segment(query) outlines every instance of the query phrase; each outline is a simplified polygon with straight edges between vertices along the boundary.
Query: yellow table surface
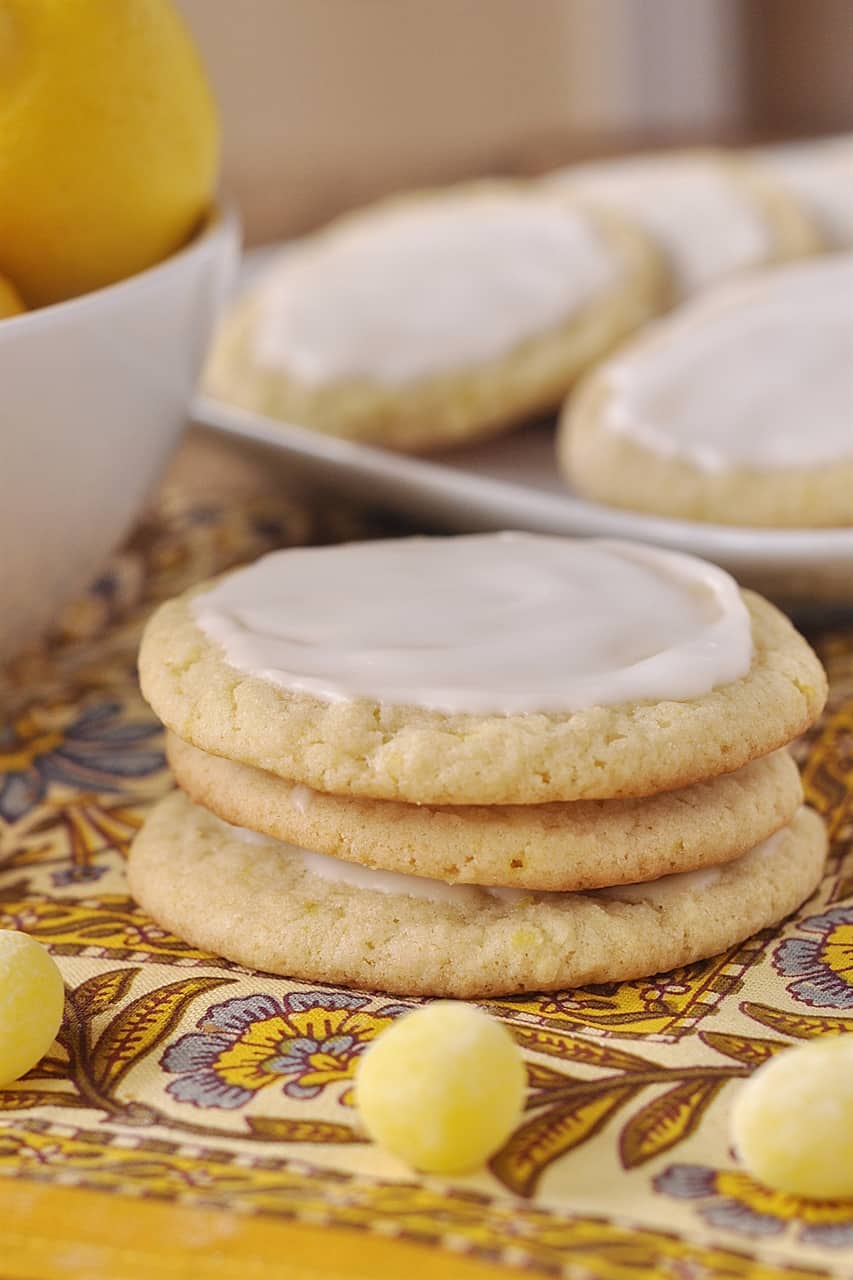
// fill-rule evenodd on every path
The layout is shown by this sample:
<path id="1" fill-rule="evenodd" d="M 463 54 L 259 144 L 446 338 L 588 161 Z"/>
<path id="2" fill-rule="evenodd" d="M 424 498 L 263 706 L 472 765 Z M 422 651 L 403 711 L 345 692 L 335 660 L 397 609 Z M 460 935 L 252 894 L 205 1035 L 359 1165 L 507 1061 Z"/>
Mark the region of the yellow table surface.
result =
<path id="1" fill-rule="evenodd" d="M 767 1191 L 739 1169 L 728 1144 L 728 1112 L 742 1077 L 786 1045 L 853 1029 L 853 630 L 826 630 L 812 637 L 831 673 L 831 703 L 820 724 L 798 748 L 808 799 L 828 820 L 833 849 L 822 886 L 792 919 L 707 962 L 646 981 L 486 1003 L 524 1047 L 530 1082 L 529 1110 L 490 1168 L 468 1178 L 419 1178 L 365 1141 L 351 1098 L 352 1075 L 363 1047 L 403 1009 L 417 1002 L 258 975 L 188 947 L 153 924 L 129 898 L 124 872 L 126 850 L 150 803 L 171 786 L 159 727 L 137 691 L 134 660 L 141 627 L 154 604 L 195 581 L 274 546 L 376 531 L 376 521 L 339 512 L 308 513 L 278 494 L 267 469 L 217 447 L 197 445 L 183 456 L 137 533 L 90 594 L 69 611 L 51 646 L 21 658 L 0 684 L 0 926 L 28 930 L 51 948 L 68 986 L 66 1017 L 59 1041 L 28 1077 L 0 1093 L 0 1280 L 295 1277 L 306 1280 L 417 1280 L 421 1277 L 573 1276 L 618 1280 L 647 1276 L 780 1278 L 853 1275 L 853 1203 L 809 1203 Z"/>

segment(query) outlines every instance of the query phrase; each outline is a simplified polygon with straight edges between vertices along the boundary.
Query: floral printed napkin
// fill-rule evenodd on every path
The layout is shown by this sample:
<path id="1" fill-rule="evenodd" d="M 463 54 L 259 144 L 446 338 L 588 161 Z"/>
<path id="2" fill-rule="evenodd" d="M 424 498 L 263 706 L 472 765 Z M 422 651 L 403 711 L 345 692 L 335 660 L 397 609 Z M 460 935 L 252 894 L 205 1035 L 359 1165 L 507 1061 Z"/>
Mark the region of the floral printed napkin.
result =
<path id="1" fill-rule="evenodd" d="M 255 485 L 238 494 L 174 484 L 48 648 L 21 659 L 0 686 L 0 926 L 27 930 L 46 944 L 61 965 L 69 993 L 60 1041 L 26 1079 L 0 1092 L 0 1168 L 16 1207 L 15 1222 L 0 1219 L 0 1275 L 227 1275 L 226 1254 L 208 1247 L 233 1222 L 234 1240 L 249 1240 L 235 1274 L 304 1276 L 563 1275 L 619 1280 L 631 1276 L 795 1278 L 853 1275 L 853 1203 L 808 1203 L 764 1189 L 738 1168 L 728 1144 L 728 1110 L 742 1077 L 786 1045 L 853 1029 L 853 629 L 813 636 L 830 671 L 833 696 L 821 722 L 798 749 L 809 800 L 829 822 L 833 850 L 822 887 L 794 918 L 711 961 L 646 981 L 486 1003 L 524 1047 L 529 1076 L 528 1110 L 488 1169 L 465 1179 L 418 1178 L 366 1142 L 351 1100 L 354 1068 L 367 1043 L 416 1002 L 261 976 L 193 949 L 150 922 L 127 894 L 124 857 L 150 803 L 170 787 L 160 729 L 137 692 L 135 655 L 143 619 L 156 602 L 228 565 L 284 544 L 377 529 L 375 522 L 313 522 L 293 503 Z M 163 1225 L 129 1247 L 133 1221 L 155 1208 Z M 68 1245 L 84 1228 L 91 1242 L 83 1263 Z M 120 1240 L 109 1235 L 119 1218 L 126 1223 Z M 54 1237 L 72 1207 L 63 1243 Z M 293 1269 L 275 1269 L 284 1248 Z"/>

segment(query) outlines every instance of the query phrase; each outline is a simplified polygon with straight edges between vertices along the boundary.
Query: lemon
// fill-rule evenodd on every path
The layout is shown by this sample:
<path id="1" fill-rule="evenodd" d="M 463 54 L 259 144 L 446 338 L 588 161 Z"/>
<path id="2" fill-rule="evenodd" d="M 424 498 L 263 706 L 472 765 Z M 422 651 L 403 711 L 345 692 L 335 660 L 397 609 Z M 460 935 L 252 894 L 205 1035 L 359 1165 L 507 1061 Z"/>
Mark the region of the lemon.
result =
<path id="1" fill-rule="evenodd" d="M 17 292 L 9 281 L 0 276 L 0 319 L 16 315 L 25 309 Z"/>
<path id="2" fill-rule="evenodd" d="M 356 1078 L 356 1100 L 365 1127 L 372 1138 L 417 1171 L 460 1174 L 477 1168 L 504 1143 L 521 1114 L 527 1074 L 519 1048 L 502 1024 L 475 1008 L 461 1003 L 436 1003 L 404 1016 L 377 1037 L 360 1060 Z"/>
<path id="3" fill-rule="evenodd" d="M 9 930 L 0 930 L 0 1087 L 10 1084 L 38 1063 L 54 1040 L 61 1022 L 64 1003 L 64 986 L 58 967 L 42 945 L 26 934 Z"/>
<path id="4" fill-rule="evenodd" d="M 0 272 L 11 279 L 28 305 L 40 305 L 74 296 L 126 277 L 168 256 L 189 236 L 209 205 L 218 166 L 218 129 L 214 104 L 196 49 L 178 13 L 164 0 L 0 0 Z"/>
<path id="5" fill-rule="evenodd" d="M 733 1144 L 749 1172 L 769 1188 L 806 1198 L 827 1199 L 853 1199 L 853 1033 L 822 1039 L 778 1053 L 758 1069 L 742 1087 L 734 1103 L 731 1120 Z"/>

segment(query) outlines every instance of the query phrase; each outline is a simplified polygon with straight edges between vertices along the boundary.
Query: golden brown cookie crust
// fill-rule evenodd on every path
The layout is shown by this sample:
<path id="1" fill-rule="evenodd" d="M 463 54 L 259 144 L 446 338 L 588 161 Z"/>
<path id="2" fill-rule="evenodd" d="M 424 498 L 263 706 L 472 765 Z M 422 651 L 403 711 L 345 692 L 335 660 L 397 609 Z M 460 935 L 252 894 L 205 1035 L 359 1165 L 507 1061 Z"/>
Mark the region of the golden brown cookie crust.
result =
<path id="1" fill-rule="evenodd" d="M 771 851 L 755 850 L 724 866 L 712 881 L 670 887 L 652 901 L 617 901 L 606 891 L 588 894 L 531 895 L 507 903 L 482 890 L 460 904 L 368 890 L 324 879 L 306 869 L 300 855 L 273 843 L 248 843 L 178 791 L 158 802 L 132 845 L 128 870 L 132 893 L 160 925 L 191 944 L 256 969 L 298 978 L 397 993 L 471 998 L 626 980 L 678 967 L 718 952 L 781 920 L 803 902 L 819 882 L 826 851 L 825 828 L 816 814 L 804 808 L 773 840 Z"/>
<path id="2" fill-rule="evenodd" d="M 202 751 L 169 734 L 168 758 L 179 784 L 192 800 L 230 823 L 303 847 L 367 866 L 446 881 L 542 890 L 576 891 L 608 885 L 649 880 L 735 859 L 790 822 L 803 800 L 797 767 L 785 749 L 711 781 L 644 799 L 600 800 L 517 806 L 424 806 L 328 795 Z"/>
<path id="3" fill-rule="evenodd" d="M 787 744 L 814 722 L 826 699 L 826 676 L 817 657 L 788 620 L 761 596 L 743 592 L 752 619 L 754 657 L 746 676 L 692 700 L 649 702 L 590 708 L 569 714 L 453 715 L 411 707 L 379 704 L 363 699 L 326 703 L 310 695 L 288 692 L 228 665 L 220 648 L 197 627 L 186 595 L 166 603 L 155 612 L 146 629 L 138 661 L 143 692 L 157 714 L 177 736 L 197 747 L 328 793 L 427 804 L 524 804 L 651 795 L 728 773 Z"/>

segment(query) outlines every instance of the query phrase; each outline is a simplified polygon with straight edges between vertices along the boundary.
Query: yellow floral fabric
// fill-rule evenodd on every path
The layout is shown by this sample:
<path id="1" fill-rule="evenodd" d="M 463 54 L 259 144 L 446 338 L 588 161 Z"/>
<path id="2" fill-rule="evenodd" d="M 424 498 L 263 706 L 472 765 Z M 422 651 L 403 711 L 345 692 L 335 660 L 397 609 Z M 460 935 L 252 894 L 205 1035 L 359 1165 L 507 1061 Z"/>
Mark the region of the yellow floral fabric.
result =
<path id="1" fill-rule="evenodd" d="M 275 545 L 353 533 L 355 526 L 320 527 L 287 501 L 267 496 L 177 498 L 172 492 L 66 621 L 49 648 L 21 659 L 0 684 L 0 926 L 26 930 L 50 948 L 67 982 L 66 1014 L 60 1037 L 45 1059 L 24 1080 L 0 1092 L 0 1174 L 38 1191 L 45 1234 L 52 1200 L 77 1187 L 103 1200 L 105 1221 L 114 1207 L 153 1202 L 177 1215 L 190 1206 L 258 1218 L 272 1234 L 295 1222 L 341 1232 L 334 1275 L 358 1275 L 359 1239 L 382 1236 L 385 1250 L 371 1275 L 450 1275 L 467 1260 L 482 1274 L 578 1275 L 613 1280 L 646 1275 L 768 1278 L 853 1275 L 853 1203 L 800 1201 L 762 1188 L 739 1168 L 729 1147 L 728 1111 L 742 1078 L 791 1043 L 853 1030 L 853 630 L 825 630 L 812 636 L 831 674 L 832 698 L 822 721 L 798 748 L 809 802 L 828 820 L 833 849 L 820 891 L 789 921 L 706 963 L 643 981 L 483 1004 L 508 1026 L 524 1050 L 530 1082 L 527 1109 L 511 1139 L 480 1174 L 464 1178 L 419 1178 L 366 1142 L 353 1105 L 352 1080 L 361 1052 L 392 1020 L 419 1002 L 258 975 L 179 942 L 146 917 L 128 895 L 123 859 L 149 805 L 170 786 L 160 729 L 138 694 L 134 661 L 141 625 L 153 604 L 200 578 Z M 158 1246 L 179 1256 L 187 1246 L 178 1230 Z M 31 1247 L 40 1232 L 38 1212 L 29 1226 Z"/>

